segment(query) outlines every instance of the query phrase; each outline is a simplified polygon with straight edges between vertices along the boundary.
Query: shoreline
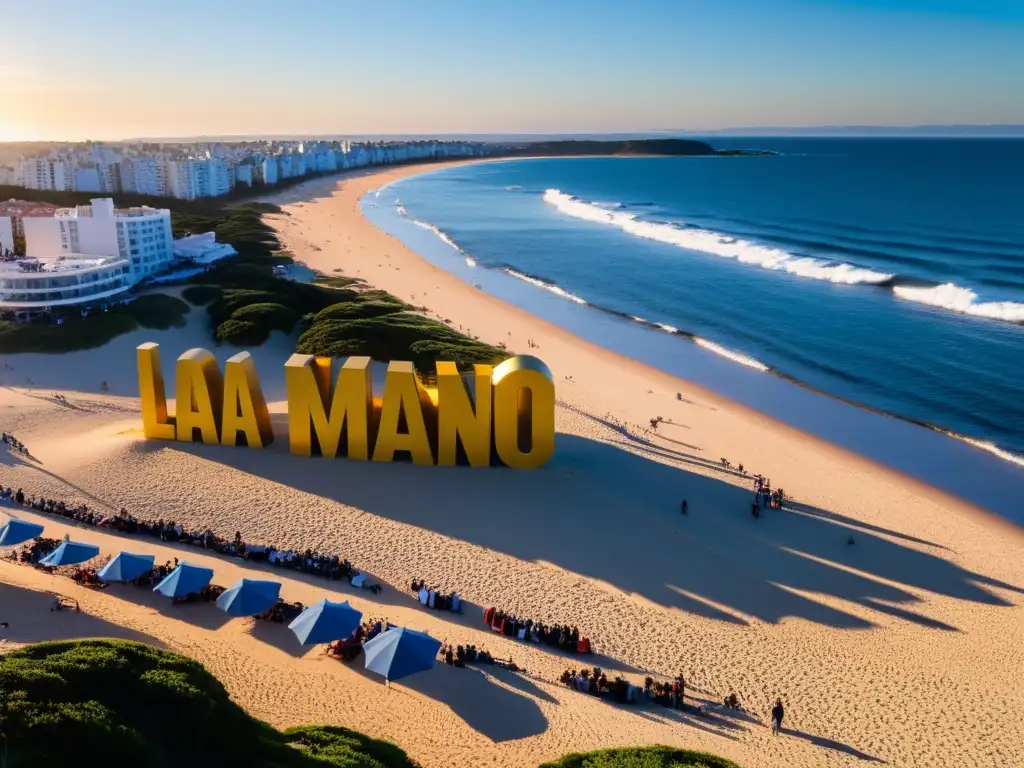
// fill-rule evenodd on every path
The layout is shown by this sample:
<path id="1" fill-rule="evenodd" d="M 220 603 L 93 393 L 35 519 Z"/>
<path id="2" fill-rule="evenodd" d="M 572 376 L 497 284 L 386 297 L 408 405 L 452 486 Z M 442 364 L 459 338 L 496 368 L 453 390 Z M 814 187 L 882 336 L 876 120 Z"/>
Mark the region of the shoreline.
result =
<path id="1" fill-rule="evenodd" d="M 103 635 L 141 639 L 198 659 L 245 710 L 277 727 L 310 724 L 340 725 L 395 742 L 426 768 L 490 765 L 530 768 L 573 751 L 657 743 L 712 752 L 746 767 L 851 768 L 866 759 L 914 768 L 1011 764 L 1024 745 L 1024 690 L 1016 683 L 1024 673 L 1024 537 L 1005 533 L 973 507 L 721 395 L 605 349 L 435 266 L 362 215 L 364 193 L 419 166 L 325 179 L 285 191 L 284 215 L 269 214 L 285 250 L 320 273 L 358 277 L 483 340 L 534 353 L 552 368 L 557 390 L 555 456 L 539 470 L 447 468 L 291 456 L 284 428 L 284 365 L 297 339 L 277 332 L 252 351 L 279 435 L 264 451 L 142 438 L 134 345 L 158 341 L 165 362 L 192 346 L 208 347 L 221 362 L 238 349 L 212 345 L 205 311 L 194 307 L 184 328 L 132 332 L 96 349 L 60 355 L 13 355 L 0 366 L 0 427 L 26 444 L 30 458 L 0 445 L 0 484 L 106 515 L 124 508 L 140 519 L 174 521 L 190 532 L 209 529 L 229 539 L 344 557 L 385 589 L 379 594 L 190 547 L 134 537 L 20 509 L 0 508 L 0 525 L 11 511 L 45 525 L 43 536 L 95 543 L 106 556 L 122 549 L 208 565 L 225 587 L 241 577 L 279 579 L 285 600 L 348 599 L 368 617 L 384 618 L 454 644 L 473 644 L 529 670 L 529 675 L 438 666 L 386 688 L 362 669 L 297 646 L 286 628 L 227 616 L 210 606 L 175 606 L 146 590 L 116 586 L 96 592 L 31 568 L 0 562 L 0 652 L 23 642 Z M 646 675 L 687 677 L 688 711 L 612 705 L 557 683 L 564 671 L 594 664 L 637 685 Z M 490 605 L 541 622 L 577 626 L 598 655 L 586 659 L 494 634 L 481 621 Z M 717 463 L 721 456 L 771 478 L 792 503 L 751 516 L 751 478 Z M 414 578 L 461 595 L 463 615 L 427 610 L 409 592 Z M 768 710 L 779 695 L 787 705 L 787 734 L 774 739 L 766 726 Z M 718 703 L 734 691 L 746 709 L 698 716 L 692 706 Z M 80 601 L 83 613 L 49 612 L 54 590 Z M 576 305 L 522 283 L 557 308 Z M 634 331 L 685 349 L 668 335 Z M 666 417 L 655 432 L 644 431 L 653 415 Z M 424 229 L 423 243 L 444 245 Z"/>
<path id="2" fill-rule="evenodd" d="M 578 344 L 589 345 L 592 352 L 611 355 L 632 365 L 641 366 L 650 376 L 667 377 L 662 380 L 681 391 L 699 389 L 703 397 L 716 403 L 716 407 L 743 409 L 749 418 L 763 419 L 779 428 L 788 430 L 827 449 L 843 451 L 846 461 L 866 462 L 867 466 L 892 474 L 897 482 L 911 484 L 917 492 L 926 494 L 940 503 L 962 505 L 964 509 L 1015 535 L 1024 534 L 1024 518 L 1016 519 L 1003 510 L 991 509 L 963 495 L 938 486 L 932 482 L 807 430 L 786 420 L 700 383 L 661 369 L 648 363 L 583 338 L 555 323 L 487 291 L 476 289 L 455 272 L 422 255 L 405 244 L 402 239 L 376 221 L 372 225 L 400 244 L 426 265 L 454 278 L 462 286 L 466 296 L 484 294 L 515 314 L 520 322 L 541 323 L 550 332 L 563 334 Z M 984 442 L 946 429 L 865 405 L 816 388 L 788 375 L 765 366 L 765 372 L 786 385 L 865 414 L 871 414 L 923 432 L 930 436 L 952 443 L 957 448 L 976 454 L 981 461 L 992 461 L 996 467 L 1011 473 L 1018 471 L 1019 462 L 998 455 L 999 446 L 992 450 L 975 443 Z M 366 193 L 379 192 L 404 179 L 466 165 L 495 162 L 516 162 L 522 159 L 551 159 L 550 158 L 485 158 L 415 167 L 380 169 L 374 176 L 384 179 L 384 183 L 373 188 L 367 187 Z M 647 322 L 638 323 L 620 313 L 587 303 L 582 309 L 596 310 L 619 321 L 626 320 L 651 330 L 696 341 L 698 337 L 677 329 L 671 331 Z M 472 256 L 447 239 L 446 235 L 428 222 L 420 222 L 408 214 L 404 219 L 432 232 L 467 259 Z M 362 195 L 356 206 L 356 215 L 366 218 Z M 488 272 L 499 274 L 507 270 L 485 267 Z M 266 202 L 275 202 L 275 198 L 266 198 Z"/>

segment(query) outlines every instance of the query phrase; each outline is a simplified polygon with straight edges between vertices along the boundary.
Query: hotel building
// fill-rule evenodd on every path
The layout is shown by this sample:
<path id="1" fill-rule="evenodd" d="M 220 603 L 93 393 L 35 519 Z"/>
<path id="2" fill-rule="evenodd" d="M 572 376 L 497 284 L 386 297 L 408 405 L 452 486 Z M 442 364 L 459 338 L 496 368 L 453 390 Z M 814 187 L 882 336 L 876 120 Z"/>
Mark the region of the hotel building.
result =
<path id="1" fill-rule="evenodd" d="M 93 199 L 89 205 L 66 209 L 57 209 L 53 217 L 24 218 L 23 222 L 28 258 L 0 263 L 0 310 L 39 310 L 57 306 L 88 303 L 112 298 L 128 290 L 141 280 L 167 269 L 175 261 L 169 210 L 148 208 L 115 209 L 113 199 Z"/>

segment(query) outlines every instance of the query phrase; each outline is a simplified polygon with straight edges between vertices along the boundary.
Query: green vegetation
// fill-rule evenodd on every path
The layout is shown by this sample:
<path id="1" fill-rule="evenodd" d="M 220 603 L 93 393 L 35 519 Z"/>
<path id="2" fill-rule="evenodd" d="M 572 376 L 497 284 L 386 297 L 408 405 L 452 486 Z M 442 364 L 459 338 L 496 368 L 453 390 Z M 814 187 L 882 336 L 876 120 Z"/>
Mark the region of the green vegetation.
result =
<path id="1" fill-rule="evenodd" d="M 707 753 L 685 750 L 664 746 L 652 746 L 637 748 L 618 748 L 601 750 L 583 754 L 573 754 L 567 755 L 553 762 L 543 764 L 540 768 L 739 768 L 732 762 Z"/>
<path id="2" fill-rule="evenodd" d="M 51 320 L 28 324 L 0 321 L 0 354 L 33 353 L 58 353 L 99 347 L 118 336 L 135 330 L 140 327 L 163 330 L 184 325 L 190 307 L 187 303 L 175 297 L 157 292 L 140 296 L 128 305 L 113 307 L 106 311 L 93 310 L 85 319 L 77 308 L 53 311 L 54 317 L 62 320 L 59 324 Z"/>
<path id="3" fill-rule="evenodd" d="M 204 290 L 201 294 L 190 293 L 190 301 L 215 296 L 206 306 L 216 340 L 240 346 L 261 345 L 275 329 L 289 334 L 297 325 L 302 331 L 295 351 L 323 356 L 367 355 L 378 361 L 411 360 L 425 374 L 430 374 L 437 359 L 452 360 L 463 369 L 475 363 L 495 363 L 509 356 L 505 350 L 482 343 L 415 312 L 413 308 L 384 291 L 364 288 L 361 280 L 336 275 L 320 277 L 310 285 L 275 276 L 273 267 L 291 260 L 278 252 L 276 234 L 259 218 L 264 213 L 278 210 L 272 206 L 246 205 L 202 215 L 175 216 L 175 234 L 215 230 L 219 239 L 232 244 L 240 253 L 196 279 Z"/>
<path id="4" fill-rule="evenodd" d="M 65 764 L 83 767 L 118 764 L 155 766 L 212 765 L 249 765 L 270 768 L 415 768 L 415 764 L 398 747 L 340 727 L 303 727 L 280 732 L 253 718 L 230 699 L 224 687 L 195 660 L 139 643 L 109 640 L 39 643 L 0 656 L 0 761 L 10 768 Z"/>
<path id="5" fill-rule="evenodd" d="M 424 374 L 431 375 L 436 359 L 453 360 L 463 369 L 475 363 L 497 363 L 510 355 L 503 349 L 484 344 L 422 315 L 400 300 L 381 290 L 367 289 L 361 280 L 336 275 L 320 277 L 312 283 L 300 283 L 276 275 L 273 267 L 292 263 L 292 258 L 282 252 L 274 229 L 262 220 L 265 214 L 282 212 L 276 205 L 249 202 L 226 207 L 220 201 L 144 201 L 171 206 L 174 237 L 213 231 L 220 242 L 231 243 L 239 255 L 223 261 L 195 279 L 182 293 L 189 304 L 206 307 L 214 340 L 240 346 L 259 346 L 276 330 L 286 334 L 301 329 L 297 352 L 329 356 L 366 355 L 379 361 L 412 360 Z M 96 347 L 139 326 L 164 329 L 181 324 L 190 307 L 183 300 L 159 294 L 149 294 L 124 307 L 96 313 L 83 321 L 76 308 L 66 315 L 61 326 L 50 321 L 28 324 L 0 323 L 0 353 L 59 352 Z M 60 205 L 78 204 L 88 197 L 70 192 L 45 196 Z M 120 205 L 141 204 L 130 196 L 117 198 Z"/>

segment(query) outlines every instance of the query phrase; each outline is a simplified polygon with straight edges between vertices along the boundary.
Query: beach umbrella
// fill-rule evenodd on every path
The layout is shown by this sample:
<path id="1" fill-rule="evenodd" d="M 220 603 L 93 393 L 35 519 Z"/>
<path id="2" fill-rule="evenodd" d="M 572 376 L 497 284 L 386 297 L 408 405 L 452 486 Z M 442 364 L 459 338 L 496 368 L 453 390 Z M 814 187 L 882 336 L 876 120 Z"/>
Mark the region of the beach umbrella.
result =
<path id="1" fill-rule="evenodd" d="M 52 552 L 39 561 L 40 565 L 52 567 L 71 565 L 81 563 L 96 557 L 99 553 L 99 547 L 92 544 L 71 541 L 66 535 L 64 541 Z"/>
<path id="2" fill-rule="evenodd" d="M 265 580 L 253 580 L 243 578 L 220 595 L 216 601 L 217 607 L 234 616 L 253 616 L 267 611 L 277 602 L 281 587 L 280 582 Z"/>
<path id="3" fill-rule="evenodd" d="M 14 546 L 35 538 L 40 536 L 44 530 L 42 525 L 17 519 L 12 519 L 0 529 L 0 546 Z"/>
<path id="4" fill-rule="evenodd" d="M 348 602 L 333 602 L 325 599 L 307 608 L 288 625 L 303 645 L 311 645 L 349 638 L 361 623 L 362 613 L 351 607 Z"/>
<path id="5" fill-rule="evenodd" d="M 122 551 L 109 562 L 104 568 L 99 571 L 98 576 L 101 580 L 109 582 L 124 582 L 132 580 L 152 570 L 155 559 L 155 555 L 138 555 Z"/>
<path id="6" fill-rule="evenodd" d="M 153 591 L 159 592 L 171 598 L 183 597 L 189 594 L 196 593 L 209 584 L 213 577 L 213 569 L 192 565 L 181 560 L 178 566 L 155 587 Z"/>
<path id="7" fill-rule="evenodd" d="M 433 668 L 441 642 L 422 632 L 399 627 L 395 627 L 384 632 L 363 645 L 366 669 L 381 675 L 389 682 L 412 674 Z"/>

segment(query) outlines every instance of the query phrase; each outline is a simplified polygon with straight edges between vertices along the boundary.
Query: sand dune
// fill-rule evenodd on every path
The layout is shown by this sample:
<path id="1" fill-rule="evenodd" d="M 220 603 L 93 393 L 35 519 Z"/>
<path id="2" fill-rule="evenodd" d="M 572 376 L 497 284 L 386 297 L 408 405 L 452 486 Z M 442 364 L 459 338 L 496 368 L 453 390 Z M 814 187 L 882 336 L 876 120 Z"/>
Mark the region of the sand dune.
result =
<path id="1" fill-rule="evenodd" d="M 534 472 L 364 464 L 289 456 L 284 434 L 265 452 L 143 441 L 138 433 L 132 349 L 142 339 L 161 342 L 166 366 L 185 347 L 209 344 L 200 311 L 183 330 L 124 337 L 99 350 L 58 357 L 11 356 L 0 364 L 0 427 L 26 442 L 32 459 L 0 449 L 0 484 L 141 516 L 165 518 L 258 542 L 338 552 L 388 587 L 379 595 L 276 571 L 286 598 L 306 602 L 337 592 L 362 610 L 457 643 L 473 642 L 528 668 L 529 675 L 441 668 L 386 689 L 372 676 L 299 647 L 285 628 L 227 618 L 209 606 L 174 607 L 142 590 L 115 586 L 97 593 L 7 562 L 0 564 L 0 635 L 12 645 L 51 636 L 108 635 L 143 637 L 199 658 L 252 713 L 276 725 L 337 722 L 396 742 L 426 766 L 531 766 L 571 750 L 656 742 L 707 749 L 749 766 L 841 766 L 873 759 L 900 766 L 1013 766 L 1024 749 L 1024 614 L 1024 536 L 971 507 L 709 393 L 586 344 L 435 269 L 358 216 L 358 197 L 409 170 L 316 181 L 285 193 L 287 216 L 273 216 L 288 249 L 314 269 L 357 276 L 472 330 L 484 340 L 523 350 L 531 337 L 554 372 L 559 393 L 557 454 L 547 466 Z M 656 707 L 616 708 L 554 683 L 576 660 L 492 636 L 479 623 L 483 607 L 494 604 L 542 620 L 574 623 L 592 639 L 601 665 L 632 678 L 685 672 L 698 701 L 736 692 L 755 715 L 698 717 Z M 47 535 L 71 533 L 112 553 L 122 548 L 209 564 L 223 585 L 252 570 L 236 562 L 35 517 L 47 525 Z M 749 480 L 717 465 L 722 455 L 769 476 L 796 500 L 790 509 L 751 519 Z M 414 576 L 461 593 L 468 605 L 463 617 L 421 610 L 405 587 Z M 257 353 L 261 378 L 271 399 L 281 399 L 281 369 L 291 341 L 278 336 Z M 775 695 L 785 697 L 790 735 L 774 740 L 763 723 Z M 45 589 L 78 598 L 88 616 L 49 613 Z M 637 428 L 656 414 L 670 420 L 652 436 Z M 48 398 L 53 389 L 67 394 L 71 408 Z M 678 514 L 682 498 L 689 499 L 689 516 Z"/>

